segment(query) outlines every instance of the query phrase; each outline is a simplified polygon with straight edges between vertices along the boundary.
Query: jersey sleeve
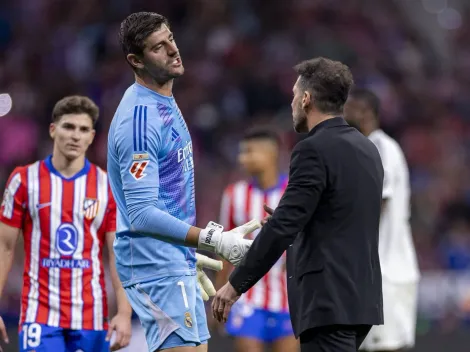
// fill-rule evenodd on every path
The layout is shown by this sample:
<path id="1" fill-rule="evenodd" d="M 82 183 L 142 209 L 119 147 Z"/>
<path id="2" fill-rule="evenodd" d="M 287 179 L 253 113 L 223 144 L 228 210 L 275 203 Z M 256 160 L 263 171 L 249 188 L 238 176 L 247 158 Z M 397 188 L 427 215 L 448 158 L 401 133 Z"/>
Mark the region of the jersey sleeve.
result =
<path id="1" fill-rule="evenodd" d="M 106 217 L 105 232 L 115 232 L 116 230 L 116 203 L 115 201 L 112 193 L 110 187 L 108 187 L 108 193 L 109 197 L 108 202 L 108 206 L 106 212 Z"/>
<path id="2" fill-rule="evenodd" d="M 131 230 L 139 233 L 157 237 L 170 242 L 182 243 L 185 239 L 190 225 L 172 216 L 158 207 L 159 197 L 159 153 L 162 147 L 161 119 L 156 109 L 145 106 L 135 106 L 132 112 L 124 118 L 122 123 L 117 130 L 115 138 L 121 178 L 128 215 L 131 225 Z"/>
<path id="3" fill-rule="evenodd" d="M 384 171 L 384 175 L 382 195 L 382 199 L 387 199 L 391 197 L 393 192 L 393 154 L 391 149 L 387 148 L 389 145 L 385 144 L 379 139 L 370 139 L 376 146 L 379 152 L 381 158 L 382 164 Z"/>
<path id="4" fill-rule="evenodd" d="M 11 174 L 7 182 L 0 208 L 0 221 L 10 226 L 17 228 L 22 228 L 26 209 L 25 205 L 26 201 L 26 194 L 24 174 L 21 172 L 21 168 L 16 168 Z"/>
<path id="5" fill-rule="evenodd" d="M 219 222 L 225 229 L 229 230 L 234 228 L 235 226 L 233 215 L 233 184 L 225 189 L 223 193 L 221 202 L 219 218 Z"/>

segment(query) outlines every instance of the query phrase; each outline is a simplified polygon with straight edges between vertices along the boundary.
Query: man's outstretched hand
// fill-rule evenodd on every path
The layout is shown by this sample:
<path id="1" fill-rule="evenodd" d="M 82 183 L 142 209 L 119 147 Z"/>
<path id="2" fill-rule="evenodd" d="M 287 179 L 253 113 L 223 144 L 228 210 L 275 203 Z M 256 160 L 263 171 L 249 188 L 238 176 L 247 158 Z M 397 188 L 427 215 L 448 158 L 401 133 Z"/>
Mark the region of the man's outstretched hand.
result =
<path id="1" fill-rule="evenodd" d="M 229 314 L 232 306 L 240 297 L 240 296 L 228 281 L 216 294 L 212 302 L 212 310 L 213 316 L 217 321 L 221 322 L 226 323 Z"/>

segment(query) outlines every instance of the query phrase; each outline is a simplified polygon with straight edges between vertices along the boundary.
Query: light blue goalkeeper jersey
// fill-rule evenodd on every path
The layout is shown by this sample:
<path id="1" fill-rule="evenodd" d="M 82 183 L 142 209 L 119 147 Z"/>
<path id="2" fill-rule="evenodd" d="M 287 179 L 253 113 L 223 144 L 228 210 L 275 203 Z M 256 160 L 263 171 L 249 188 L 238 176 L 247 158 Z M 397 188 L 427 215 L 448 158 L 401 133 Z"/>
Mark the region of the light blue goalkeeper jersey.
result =
<path id="1" fill-rule="evenodd" d="M 195 250 L 182 245 L 190 226 L 195 224 L 196 211 L 195 204 L 194 169 L 191 137 L 182 115 L 173 97 L 165 97 L 136 83 L 127 89 L 116 112 L 110 127 L 108 138 L 108 172 L 111 188 L 117 204 L 117 232 L 114 246 L 117 270 L 124 286 L 168 276 L 195 275 Z"/>

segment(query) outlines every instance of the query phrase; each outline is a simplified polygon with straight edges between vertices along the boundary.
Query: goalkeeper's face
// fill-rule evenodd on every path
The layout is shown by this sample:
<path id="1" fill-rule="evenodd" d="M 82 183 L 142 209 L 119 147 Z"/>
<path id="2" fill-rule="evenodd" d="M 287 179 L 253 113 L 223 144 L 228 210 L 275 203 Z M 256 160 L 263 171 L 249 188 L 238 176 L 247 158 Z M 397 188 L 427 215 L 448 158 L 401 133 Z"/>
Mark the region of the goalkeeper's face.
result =
<path id="1" fill-rule="evenodd" d="M 54 142 L 54 155 L 58 154 L 63 156 L 68 160 L 74 160 L 81 157 L 84 157 L 87 150 L 93 140 L 95 135 L 92 120 L 88 114 L 82 113 L 78 114 L 65 114 L 56 122 L 50 124 L 50 135 Z"/>
<path id="2" fill-rule="evenodd" d="M 184 69 L 178 48 L 174 39 L 173 34 L 166 25 L 162 25 L 160 29 L 154 32 L 144 40 L 144 45 L 143 56 L 141 59 L 141 68 L 156 81 L 162 84 L 172 79 L 179 77 L 184 73 Z"/>

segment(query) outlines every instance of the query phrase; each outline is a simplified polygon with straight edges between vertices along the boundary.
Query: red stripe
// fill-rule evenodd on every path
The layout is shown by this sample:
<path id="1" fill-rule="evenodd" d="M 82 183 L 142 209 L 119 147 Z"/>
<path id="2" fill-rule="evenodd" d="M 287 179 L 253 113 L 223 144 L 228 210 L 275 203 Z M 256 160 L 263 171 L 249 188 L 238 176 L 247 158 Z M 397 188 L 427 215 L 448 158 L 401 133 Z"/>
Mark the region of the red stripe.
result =
<path id="1" fill-rule="evenodd" d="M 90 267 L 86 269 L 83 269 L 82 285 L 83 289 L 82 291 L 83 307 L 83 329 L 91 330 L 94 329 L 93 318 L 94 320 L 93 308 L 94 300 L 91 282 L 93 273 L 93 263 L 91 254 L 93 242 L 90 230 L 92 220 L 84 219 L 84 240 L 83 259 L 87 259 L 90 263 Z M 86 198 L 97 199 L 97 173 L 96 166 L 93 164 L 88 175 L 86 189 Z"/>
<path id="2" fill-rule="evenodd" d="M 289 310 L 288 306 L 287 285 L 287 277 L 286 268 L 284 264 L 284 269 L 285 269 L 281 274 L 281 279 L 280 277 L 281 282 L 281 286 L 282 290 L 281 289 L 282 297 L 282 305 L 281 303 L 282 310 L 287 312 Z M 285 191 L 287 187 L 288 182 L 288 178 L 286 176 L 286 179 L 280 191 L 281 193 L 280 197 L 282 197 L 282 195 Z M 286 252 L 284 252 L 283 255 L 284 260 L 286 260 Z"/>
<path id="3" fill-rule="evenodd" d="M 62 268 L 60 271 L 60 282 L 59 280 L 60 288 L 60 319 L 59 326 L 70 329 L 72 320 L 72 304 L 71 300 L 72 286 L 72 268 Z M 75 181 L 62 181 L 62 204 L 61 223 L 73 223 L 73 215 L 74 193 Z M 61 256 L 65 259 L 71 259 L 72 255 L 67 257 Z"/>
<path id="4" fill-rule="evenodd" d="M 269 309 L 270 297 L 270 277 L 272 274 L 273 276 L 272 271 L 269 271 L 263 278 L 265 290 L 264 309 L 267 310 Z M 266 192 L 264 192 L 263 197 L 263 204 L 268 204 L 268 197 Z M 264 212 L 264 208 L 262 214 L 264 214 L 264 216 L 262 217 L 269 215 Z"/>
<path id="5" fill-rule="evenodd" d="M 103 328 L 106 330 L 108 329 L 107 321 L 108 313 L 107 295 L 106 288 L 104 271 L 103 260 L 103 246 L 106 242 L 107 220 L 106 216 L 110 216 L 109 212 L 104 218 L 102 223 L 99 229 L 97 234 L 99 241 L 100 248 L 98 253 L 99 257 L 100 269 L 100 284 L 102 291 L 103 299 L 102 297 L 103 315 L 105 319 Z M 107 186 L 108 192 L 108 196 L 107 203 L 104 202 L 94 206 L 105 207 L 109 207 L 110 187 Z M 96 214 L 99 210 L 97 208 Z"/>
<path id="6" fill-rule="evenodd" d="M 40 241 L 39 270 L 39 305 L 37 315 L 36 322 L 42 324 L 46 324 L 48 320 L 49 308 L 49 269 L 41 266 L 42 258 L 50 258 L 50 226 L 51 206 L 46 206 L 38 210 L 38 214 L 40 223 L 40 229 L 41 237 Z M 51 179 L 49 171 L 42 160 L 39 167 L 39 204 L 51 203 Z"/>
<path id="7" fill-rule="evenodd" d="M 27 208 L 25 214 L 25 218 L 23 227 L 24 249 L 25 256 L 24 257 L 23 285 L 22 294 L 22 300 L 20 318 L 20 327 L 24 322 L 26 317 L 26 313 L 28 301 L 28 297 L 31 287 L 29 275 L 31 264 L 31 244 L 32 222 L 30 214 Z M 24 189 L 27 189 L 28 181 L 27 172 L 27 168 L 20 169 L 20 174 Z M 25 192 L 24 196 L 25 204 L 29 204 L 28 193 L 29 192 Z"/>
<path id="8" fill-rule="evenodd" d="M 251 199 L 251 195 L 253 187 L 251 184 L 248 184 L 246 188 L 245 217 L 245 223 L 249 221 L 250 221 L 250 213 Z M 253 298 L 253 295 L 255 286 L 251 288 L 246 292 L 246 302 L 248 303 L 252 302 Z M 253 238 L 252 236 L 254 235 L 250 234 L 248 238 Z"/>
<path id="9" fill-rule="evenodd" d="M 228 215 L 229 223 L 229 228 L 230 230 L 236 227 L 236 225 L 234 219 L 235 212 L 234 199 L 234 185 L 231 185 L 228 189 L 228 196 L 230 200 L 229 205 L 229 217 Z"/>

